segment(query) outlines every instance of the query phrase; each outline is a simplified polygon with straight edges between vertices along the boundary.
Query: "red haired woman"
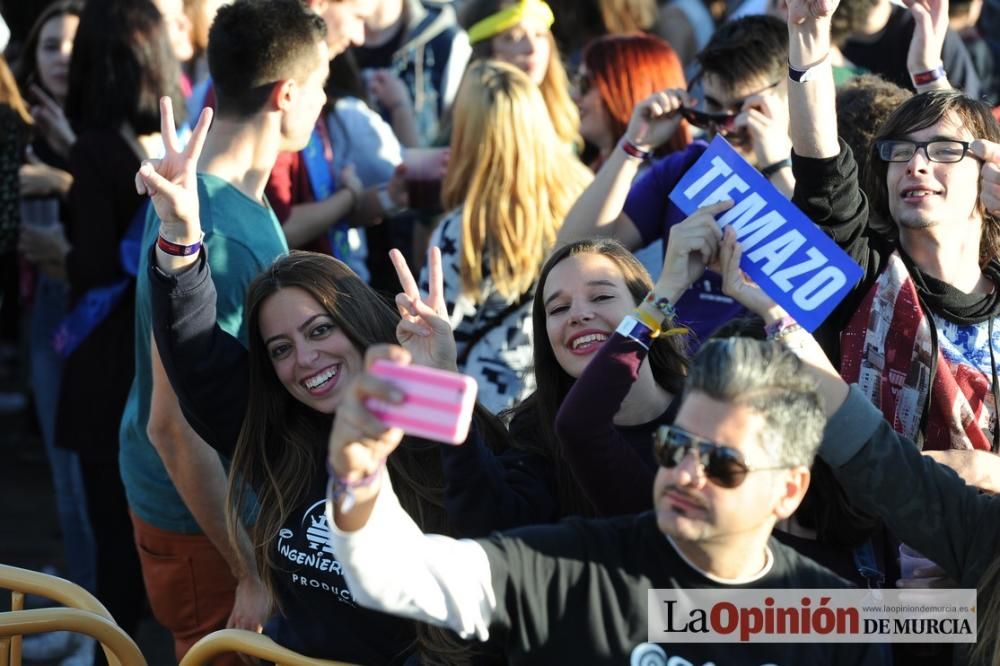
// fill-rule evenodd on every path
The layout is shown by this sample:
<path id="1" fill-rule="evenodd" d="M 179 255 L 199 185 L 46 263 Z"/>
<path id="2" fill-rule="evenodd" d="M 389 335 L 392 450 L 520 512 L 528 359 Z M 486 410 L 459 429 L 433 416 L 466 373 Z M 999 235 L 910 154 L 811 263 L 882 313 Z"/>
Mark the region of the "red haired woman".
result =
<path id="1" fill-rule="evenodd" d="M 682 63 L 669 44 L 657 37 L 641 33 L 623 35 L 609 35 L 594 40 L 583 52 L 581 64 L 574 79 L 573 98 L 579 108 L 580 122 L 580 135 L 597 149 L 597 156 L 590 166 L 595 172 L 608 156 L 624 133 L 636 105 L 654 93 L 668 88 L 685 89 L 686 84 Z M 672 137 L 657 150 L 656 157 L 684 148 L 692 140 L 686 123 L 682 123 Z"/>

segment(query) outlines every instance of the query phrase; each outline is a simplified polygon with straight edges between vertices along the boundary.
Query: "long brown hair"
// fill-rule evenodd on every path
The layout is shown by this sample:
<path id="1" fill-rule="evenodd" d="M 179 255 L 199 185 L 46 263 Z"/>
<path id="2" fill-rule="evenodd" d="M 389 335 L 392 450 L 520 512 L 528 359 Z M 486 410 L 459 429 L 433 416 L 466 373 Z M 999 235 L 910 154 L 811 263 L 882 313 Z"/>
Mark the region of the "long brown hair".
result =
<path id="1" fill-rule="evenodd" d="M 512 445 L 542 455 L 554 462 L 560 517 L 569 515 L 594 516 L 595 511 L 562 458 L 561 446 L 555 433 L 554 424 L 559 408 L 575 381 L 559 364 L 548 338 L 543 290 L 548 276 L 554 267 L 567 258 L 582 254 L 600 254 L 613 261 L 621 270 L 626 285 L 637 306 L 654 286 L 646 268 L 623 246 L 613 239 L 593 239 L 579 241 L 559 247 L 546 261 L 539 276 L 532 306 L 532 318 L 534 337 L 534 364 L 537 386 L 535 392 L 512 410 Z M 656 383 L 676 397 L 681 393 L 687 371 L 687 356 L 680 336 L 658 337 L 649 352 L 648 359 Z M 522 428 L 516 427 L 519 420 Z"/>
<path id="2" fill-rule="evenodd" d="M 446 208 L 461 207 L 462 248 L 460 269 L 463 292 L 481 301 L 484 265 L 488 264 L 494 288 L 503 296 L 513 301 L 532 286 L 545 256 L 553 244 L 564 217 L 593 176 L 585 166 L 561 147 L 547 116 L 539 90 L 519 68 L 498 61 L 488 60 L 469 64 L 456 98 L 448 171 L 442 186 L 442 199 Z"/>
<path id="3" fill-rule="evenodd" d="M 269 298 L 284 289 L 298 288 L 312 295 L 361 354 L 372 344 L 396 342 L 395 330 L 400 316 L 392 307 L 341 262 L 329 256 L 311 252 L 293 251 L 256 277 L 247 290 L 245 314 L 248 323 L 249 395 L 244 423 L 233 456 L 227 496 L 227 524 L 231 540 L 235 544 L 243 510 L 253 502 L 254 493 L 258 510 L 255 522 L 248 529 L 260 577 L 275 602 L 276 577 L 281 565 L 275 560 L 273 542 L 295 509 L 307 501 L 310 488 L 326 474 L 324 464 L 327 440 L 334 416 L 317 412 L 292 397 L 278 379 L 259 329 L 260 309 Z M 451 533 L 443 501 L 444 482 L 440 459 L 440 445 L 408 437 L 387 461 L 387 469 L 402 507 L 425 532 Z M 417 624 L 418 638 L 425 664 L 437 654 L 459 659 L 465 649 L 441 630 Z"/>
<path id="4" fill-rule="evenodd" d="M 42 29 L 51 19 L 68 15 L 80 17 L 83 9 L 83 2 L 79 0 L 59 0 L 48 5 L 41 13 L 35 21 L 22 47 L 20 57 L 14 65 L 13 70 L 18 83 L 23 91 L 27 91 L 31 84 L 42 85 L 37 75 L 37 51 Z"/>

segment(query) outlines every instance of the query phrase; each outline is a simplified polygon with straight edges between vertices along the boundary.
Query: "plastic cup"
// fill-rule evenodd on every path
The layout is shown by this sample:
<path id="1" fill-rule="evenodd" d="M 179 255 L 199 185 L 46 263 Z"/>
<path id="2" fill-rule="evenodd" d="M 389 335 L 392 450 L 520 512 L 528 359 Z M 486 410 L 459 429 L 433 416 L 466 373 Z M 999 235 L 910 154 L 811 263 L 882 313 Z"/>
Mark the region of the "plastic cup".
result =
<path id="1" fill-rule="evenodd" d="M 427 213 L 437 213 L 442 211 L 441 190 L 447 156 L 447 148 L 430 148 L 426 149 L 407 149 L 404 160 L 407 190 L 410 208 Z"/>
<path id="2" fill-rule="evenodd" d="M 58 199 L 51 197 L 27 197 L 21 199 L 20 207 L 21 223 L 24 227 L 33 229 L 44 230 L 50 228 L 59 223 L 59 204 Z"/>

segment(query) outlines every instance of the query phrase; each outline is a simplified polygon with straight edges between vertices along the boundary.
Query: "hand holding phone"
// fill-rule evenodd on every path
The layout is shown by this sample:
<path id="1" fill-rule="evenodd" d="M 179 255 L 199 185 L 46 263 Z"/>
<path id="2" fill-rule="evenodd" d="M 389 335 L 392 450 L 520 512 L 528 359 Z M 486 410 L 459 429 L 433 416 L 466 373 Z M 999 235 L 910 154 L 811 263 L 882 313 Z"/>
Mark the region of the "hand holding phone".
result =
<path id="1" fill-rule="evenodd" d="M 409 435 L 451 444 L 461 444 L 467 438 L 478 385 L 473 378 L 461 374 L 419 366 L 397 364 L 390 361 L 379 359 L 370 366 L 370 373 L 392 384 L 404 394 L 404 401 L 393 405 L 370 397 L 365 402 L 366 408 L 387 426 L 399 428 Z"/>

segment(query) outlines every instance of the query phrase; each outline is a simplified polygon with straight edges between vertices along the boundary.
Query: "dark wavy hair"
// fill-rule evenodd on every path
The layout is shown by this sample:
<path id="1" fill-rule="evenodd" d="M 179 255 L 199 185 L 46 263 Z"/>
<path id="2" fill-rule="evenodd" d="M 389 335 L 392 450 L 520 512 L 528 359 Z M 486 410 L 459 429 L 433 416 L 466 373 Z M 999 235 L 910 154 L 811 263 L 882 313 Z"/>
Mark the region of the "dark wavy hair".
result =
<path id="1" fill-rule="evenodd" d="M 248 528 L 261 579 L 275 600 L 275 580 L 282 563 L 276 560 L 273 543 L 294 510 L 308 500 L 309 489 L 327 475 L 325 465 L 328 438 L 334 416 L 315 411 L 292 397 L 277 377 L 259 326 L 261 308 L 269 298 L 284 289 L 299 288 L 313 297 L 362 355 L 371 344 L 395 343 L 398 312 L 343 263 L 327 255 L 294 250 L 257 276 L 248 288 L 244 312 L 248 323 L 249 395 L 245 419 L 233 456 L 228 490 L 227 522 L 231 539 L 235 539 L 244 508 L 252 503 L 255 492 L 258 511 L 254 524 Z M 425 533 L 452 534 L 443 501 L 444 480 L 438 444 L 406 436 L 401 446 L 387 460 L 387 470 L 401 505 Z M 466 649 L 439 629 L 417 624 L 417 634 L 423 663 L 432 663 L 435 655 L 461 661 Z M 507 438 L 500 423 L 477 405 L 476 422 L 489 444 L 495 445 L 498 437 Z"/>
<path id="2" fill-rule="evenodd" d="M 908 134 L 930 127 L 952 113 L 956 114 L 960 125 L 966 128 L 978 139 L 1000 142 L 1000 124 L 985 103 L 969 98 L 958 90 L 924 92 L 914 96 L 902 104 L 884 123 L 869 146 L 866 191 L 871 198 L 872 210 L 886 220 L 891 220 L 888 202 L 887 179 L 888 164 L 879 158 L 876 144 L 878 140 L 903 138 Z M 977 202 L 977 208 L 983 217 L 983 224 L 979 255 L 980 264 L 984 265 L 1000 255 L 1000 219 L 986 210 L 980 198 Z M 968 155 L 965 159 L 975 159 Z"/>
<path id="3" fill-rule="evenodd" d="M 548 276 L 554 267 L 567 258 L 582 254 L 600 254 L 614 262 L 622 272 L 626 285 L 637 306 L 653 287 L 653 283 L 645 268 L 623 245 L 613 239 L 593 239 L 574 242 L 556 249 L 544 264 L 538 279 L 532 307 L 536 391 L 510 412 L 512 446 L 535 453 L 553 461 L 555 470 L 557 499 L 560 516 L 576 515 L 592 517 L 596 512 L 562 458 L 561 446 L 554 430 L 555 421 L 559 408 L 575 381 L 558 363 L 548 337 L 543 293 Z M 680 396 L 687 371 L 687 355 L 680 336 L 658 337 L 649 352 L 648 358 L 656 383 L 675 396 Z"/>

